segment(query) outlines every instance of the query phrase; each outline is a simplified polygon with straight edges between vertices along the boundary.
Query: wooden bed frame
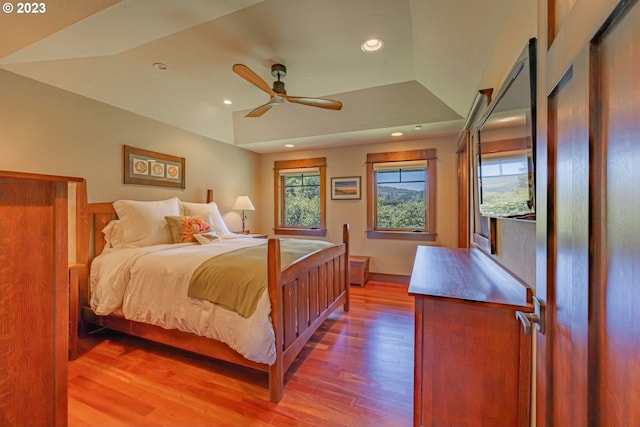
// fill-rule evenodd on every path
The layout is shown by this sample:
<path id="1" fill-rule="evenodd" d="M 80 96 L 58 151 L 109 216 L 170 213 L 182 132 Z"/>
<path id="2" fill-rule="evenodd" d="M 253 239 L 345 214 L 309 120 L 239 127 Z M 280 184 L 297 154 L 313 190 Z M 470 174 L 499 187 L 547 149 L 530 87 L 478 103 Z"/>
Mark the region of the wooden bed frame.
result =
<path id="1" fill-rule="evenodd" d="M 345 312 L 349 310 L 349 275 L 348 251 L 349 229 L 348 223 L 343 226 L 343 243 L 309 255 L 281 269 L 280 264 L 280 242 L 278 238 L 269 238 L 268 243 L 268 290 L 272 308 L 271 317 L 275 334 L 276 360 L 272 366 L 250 361 L 222 342 L 188 333 L 124 319 L 121 315 L 98 316 L 89 308 L 89 271 L 91 260 L 105 248 L 105 242 L 101 231 L 116 215 L 111 203 L 100 203 L 86 204 L 86 188 L 78 188 L 77 200 L 77 262 L 85 267 L 79 272 L 79 286 L 80 334 L 85 334 L 90 323 L 206 356 L 266 372 L 269 379 L 269 400 L 279 402 L 283 395 L 285 373 L 313 334 L 330 314 L 342 305 Z M 74 348 L 70 354 L 77 354 Z"/>

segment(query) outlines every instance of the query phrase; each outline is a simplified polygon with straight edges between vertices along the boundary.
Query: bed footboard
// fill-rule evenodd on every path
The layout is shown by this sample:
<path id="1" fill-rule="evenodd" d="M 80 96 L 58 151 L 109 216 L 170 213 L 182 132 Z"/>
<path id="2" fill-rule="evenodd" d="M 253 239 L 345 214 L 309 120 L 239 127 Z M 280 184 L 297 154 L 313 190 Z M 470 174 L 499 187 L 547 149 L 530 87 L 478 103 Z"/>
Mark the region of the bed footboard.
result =
<path id="1" fill-rule="evenodd" d="M 310 255 L 288 266 L 282 270 L 276 267 L 280 265 L 280 241 L 276 239 L 269 239 L 269 292 L 272 303 L 272 321 L 276 339 L 276 363 L 269 368 L 269 392 L 271 401 L 278 402 L 282 397 L 284 385 L 284 375 L 304 346 L 319 327 L 330 314 L 342 305 L 345 312 L 349 310 L 348 250 L 349 227 L 347 223 L 343 227 L 343 243 Z"/>

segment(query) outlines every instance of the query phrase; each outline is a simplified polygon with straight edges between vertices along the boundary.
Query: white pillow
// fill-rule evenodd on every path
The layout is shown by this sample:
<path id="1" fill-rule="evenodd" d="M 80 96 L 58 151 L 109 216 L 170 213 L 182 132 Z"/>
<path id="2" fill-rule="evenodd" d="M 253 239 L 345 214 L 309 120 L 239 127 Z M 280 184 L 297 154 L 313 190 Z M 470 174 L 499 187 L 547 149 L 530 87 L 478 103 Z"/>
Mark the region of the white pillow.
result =
<path id="1" fill-rule="evenodd" d="M 183 209 L 183 215 L 188 216 L 203 217 L 207 215 L 211 217 L 214 230 L 219 236 L 230 234 L 232 234 L 226 225 L 221 215 L 215 202 L 205 203 L 192 203 L 179 201 L 182 209 Z"/>
<path id="2" fill-rule="evenodd" d="M 173 239 L 169 227 L 165 218 L 167 216 L 180 216 L 180 206 L 178 197 L 161 201 L 143 201 L 121 200 L 112 203 L 115 209 L 122 227 L 126 246 L 148 246 L 158 244 L 173 243 Z"/>
<path id="3" fill-rule="evenodd" d="M 124 236 L 123 229 L 121 225 L 119 220 L 111 220 L 107 225 L 102 231 L 104 234 L 107 247 L 117 248 L 126 247 L 126 242 Z"/>

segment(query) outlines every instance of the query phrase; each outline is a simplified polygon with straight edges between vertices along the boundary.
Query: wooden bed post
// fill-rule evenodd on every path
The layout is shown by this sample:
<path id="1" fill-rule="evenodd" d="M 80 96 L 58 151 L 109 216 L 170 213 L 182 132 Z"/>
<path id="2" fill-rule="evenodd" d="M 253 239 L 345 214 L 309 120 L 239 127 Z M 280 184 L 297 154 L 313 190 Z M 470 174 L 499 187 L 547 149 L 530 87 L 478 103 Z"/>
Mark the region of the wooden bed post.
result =
<path id="1" fill-rule="evenodd" d="M 346 301 L 343 306 L 343 311 L 348 312 L 350 308 L 350 289 L 349 254 L 349 224 L 343 224 L 343 242 L 345 245 L 345 255 L 344 253 L 345 260 L 344 264 L 345 266 L 343 278 L 344 278 L 345 287 L 345 291 L 347 296 Z"/>
<path id="2" fill-rule="evenodd" d="M 270 366 L 268 371 L 269 377 L 269 397 L 272 402 L 278 402 L 282 399 L 284 387 L 283 339 L 283 319 L 282 304 L 283 294 L 281 276 L 280 239 L 275 238 L 268 239 L 268 259 L 272 261 L 268 263 L 268 290 L 272 306 L 271 318 L 274 331 L 275 339 L 276 360 L 274 364 Z"/>
<path id="3" fill-rule="evenodd" d="M 87 328 L 79 309 L 85 304 L 88 299 L 89 266 L 90 262 L 90 236 L 89 232 L 90 228 L 88 212 L 87 184 L 85 179 L 84 179 L 76 185 L 76 210 L 75 214 L 76 228 L 76 262 L 79 266 L 78 281 L 79 287 L 77 291 L 79 295 L 75 295 L 71 300 L 75 302 L 75 306 L 70 306 L 69 310 L 74 310 L 77 314 L 78 323 L 77 325 L 77 334 L 80 336 L 86 336 Z M 70 353 L 76 357 L 78 353 L 77 346 L 77 337 L 73 337 L 69 343 L 76 348 L 70 348 Z M 71 330 L 76 330 L 73 326 Z"/>

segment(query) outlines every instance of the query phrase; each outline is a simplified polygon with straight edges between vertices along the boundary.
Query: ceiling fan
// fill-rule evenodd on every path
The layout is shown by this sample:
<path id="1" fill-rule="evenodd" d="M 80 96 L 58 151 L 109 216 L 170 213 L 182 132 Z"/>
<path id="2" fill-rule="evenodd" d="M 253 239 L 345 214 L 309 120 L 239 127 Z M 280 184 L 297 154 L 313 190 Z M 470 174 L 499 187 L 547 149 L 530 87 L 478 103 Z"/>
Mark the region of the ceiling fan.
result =
<path id="1" fill-rule="evenodd" d="M 281 64 L 273 64 L 271 68 L 272 72 L 272 76 L 278 78 L 274 82 L 272 88 L 252 70 L 243 64 L 235 64 L 232 68 L 235 73 L 266 93 L 270 96 L 270 101 L 250 111 L 245 117 L 257 117 L 261 116 L 269 110 L 274 105 L 287 102 L 334 110 L 340 110 L 342 107 L 342 103 L 336 100 L 321 98 L 287 96 L 284 84 L 280 79 L 286 77 L 286 67 Z"/>

